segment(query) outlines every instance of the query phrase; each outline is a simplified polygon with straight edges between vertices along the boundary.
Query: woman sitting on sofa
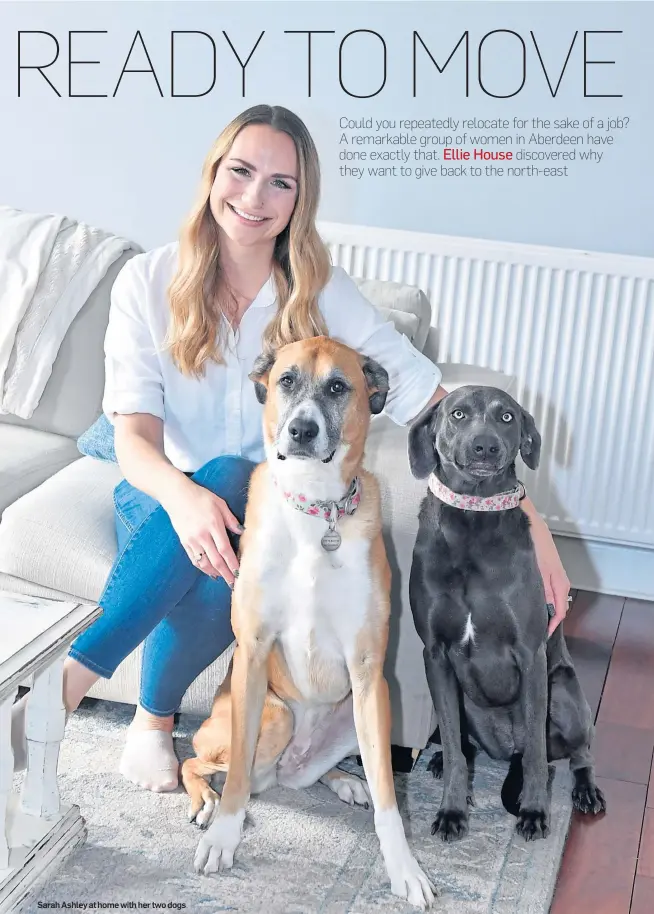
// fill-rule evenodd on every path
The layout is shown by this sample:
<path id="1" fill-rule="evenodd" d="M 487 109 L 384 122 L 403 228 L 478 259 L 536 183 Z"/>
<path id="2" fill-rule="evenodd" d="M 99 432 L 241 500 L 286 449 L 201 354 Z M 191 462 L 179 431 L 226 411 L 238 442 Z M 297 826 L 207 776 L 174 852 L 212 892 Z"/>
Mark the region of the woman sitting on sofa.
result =
<path id="1" fill-rule="evenodd" d="M 154 791 L 174 790 L 178 782 L 178 763 L 172 741 L 173 716 L 190 684 L 234 640 L 230 625 L 231 588 L 238 570 L 236 551 L 251 470 L 264 458 L 260 407 L 248 375 L 261 349 L 320 334 L 332 335 L 379 361 L 390 374 L 386 413 L 405 426 L 444 395 L 438 368 L 379 315 L 341 268 L 333 268 L 315 227 L 319 195 L 319 166 L 316 148 L 303 122 L 286 108 L 260 105 L 243 112 L 224 129 L 206 159 L 198 201 L 182 229 L 180 242 L 132 258 L 115 281 L 106 342 L 106 384 L 103 408 L 115 426 L 115 451 L 125 478 L 114 491 L 119 551 L 100 601 L 104 614 L 74 642 L 64 669 L 64 703 L 73 712 L 99 676 L 110 678 L 121 662 L 144 640 L 139 704 L 128 734 L 119 770 L 135 784 Z M 557 607 L 551 630 L 566 614 L 569 584 L 548 529 L 527 498 L 521 504 L 532 520 L 532 534 L 548 600 Z M 17 767 L 24 762 L 24 701 L 16 704 L 11 729 Z"/>

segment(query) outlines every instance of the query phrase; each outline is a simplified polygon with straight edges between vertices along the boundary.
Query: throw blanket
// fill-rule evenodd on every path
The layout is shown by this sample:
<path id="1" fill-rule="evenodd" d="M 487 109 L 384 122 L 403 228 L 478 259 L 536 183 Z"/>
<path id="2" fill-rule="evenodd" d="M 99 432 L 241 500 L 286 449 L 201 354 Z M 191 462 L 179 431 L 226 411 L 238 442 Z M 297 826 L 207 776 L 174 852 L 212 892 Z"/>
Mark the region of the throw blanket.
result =
<path id="1" fill-rule="evenodd" d="M 10 413 L 28 420 L 38 405 L 50 375 L 61 344 L 71 323 L 110 266 L 127 249 L 142 250 L 129 241 L 58 215 L 28 213 L 8 207 L 0 207 L 0 413 Z"/>

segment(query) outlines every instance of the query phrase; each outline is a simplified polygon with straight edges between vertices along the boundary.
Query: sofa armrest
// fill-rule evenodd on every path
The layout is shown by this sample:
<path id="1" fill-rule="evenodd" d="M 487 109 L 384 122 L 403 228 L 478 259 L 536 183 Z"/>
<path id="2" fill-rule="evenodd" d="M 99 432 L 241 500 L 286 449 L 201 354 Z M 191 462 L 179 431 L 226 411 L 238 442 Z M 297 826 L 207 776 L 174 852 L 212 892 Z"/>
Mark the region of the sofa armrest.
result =
<path id="1" fill-rule="evenodd" d="M 21 427 L 3 422 L 4 416 L 0 420 L 0 517 L 17 500 L 37 487 L 64 467 L 80 458 L 74 441 L 64 436 L 26 427 Z"/>

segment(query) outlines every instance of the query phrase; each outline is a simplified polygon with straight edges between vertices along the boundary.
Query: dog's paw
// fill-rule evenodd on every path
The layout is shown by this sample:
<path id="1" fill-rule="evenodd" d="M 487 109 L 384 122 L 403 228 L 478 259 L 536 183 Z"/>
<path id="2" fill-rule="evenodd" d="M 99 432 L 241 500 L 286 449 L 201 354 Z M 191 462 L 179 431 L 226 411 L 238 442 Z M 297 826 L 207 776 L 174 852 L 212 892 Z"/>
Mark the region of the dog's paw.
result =
<path id="1" fill-rule="evenodd" d="M 379 839 L 381 849 L 393 894 L 408 900 L 412 904 L 423 909 L 431 906 L 434 900 L 436 890 L 422 870 L 411 852 L 406 838 L 402 821 L 397 807 L 375 811 L 375 826 Z"/>
<path id="2" fill-rule="evenodd" d="M 406 900 L 411 904 L 424 910 L 431 907 L 435 900 L 437 893 L 435 888 L 412 855 L 408 853 L 404 859 L 388 867 L 392 893 Z"/>
<path id="3" fill-rule="evenodd" d="M 240 842 L 243 823 L 245 816 L 245 809 L 233 815 L 218 815 L 200 840 L 194 859 L 194 868 L 196 873 L 207 875 L 211 873 L 229 869 L 233 866 L 234 853 Z"/>
<path id="4" fill-rule="evenodd" d="M 351 806 L 358 805 L 368 808 L 372 805 L 372 801 L 370 791 L 366 781 L 358 776 L 348 774 L 344 772 L 336 776 L 330 777 L 328 781 L 324 781 L 337 796 L 344 802 Z"/>
<path id="5" fill-rule="evenodd" d="M 441 809 L 437 814 L 436 818 L 432 825 L 431 832 L 432 836 L 438 834 L 443 841 L 454 841 L 463 838 L 467 833 L 469 829 L 469 825 L 467 812 L 452 810 Z"/>
<path id="6" fill-rule="evenodd" d="M 544 809 L 531 809 L 521 808 L 518 814 L 516 826 L 516 831 L 527 841 L 546 838 L 549 833 L 548 816 Z"/>
<path id="7" fill-rule="evenodd" d="M 220 798 L 218 794 L 208 787 L 202 791 L 202 796 L 199 802 L 192 802 L 189 811 L 189 822 L 194 823 L 201 829 L 206 829 L 216 815 L 219 805 Z"/>
<path id="8" fill-rule="evenodd" d="M 443 776 L 443 752 L 440 750 L 436 750 L 433 755 L 427 766 L 427 770 L 431 772 L 434 778 L 441 779 Z"/>
<path id="9" fill-rule="evenodd" d="M 589 783 L 575 786 L 572 791 L 572 800 L 574 808 L 584 814 L 592 814 L 596 815 L 606 812 L 606 800 L 600 788 L 595 785 Z"/>

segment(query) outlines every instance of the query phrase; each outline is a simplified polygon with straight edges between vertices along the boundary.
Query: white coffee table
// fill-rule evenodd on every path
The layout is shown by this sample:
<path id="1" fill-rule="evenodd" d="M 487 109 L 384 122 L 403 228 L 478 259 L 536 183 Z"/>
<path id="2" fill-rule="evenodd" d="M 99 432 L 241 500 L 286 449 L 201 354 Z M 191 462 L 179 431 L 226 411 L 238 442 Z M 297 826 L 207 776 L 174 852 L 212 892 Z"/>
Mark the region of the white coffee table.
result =
<path id="1" fill-rule="evenodd" d="M 77 806 L 61 806 L 57 784 L 57 766 L 60 743 L 64 735 L 65 713 L 62 697 L 63 665 L 70 643 L 103 612 L 97 606 L 26 597 L 0 591 L 0 913 L 16 910 L 25 899 L 33 883 L 65 858 L 86 836 L 85 823 Z M 19 685 L 32 683 L 27 704 L 26 733 L 28 748 L 28 767 L 19 797 L 13 789 L 13 757 L 10 738 L 11 710 Z"/>

